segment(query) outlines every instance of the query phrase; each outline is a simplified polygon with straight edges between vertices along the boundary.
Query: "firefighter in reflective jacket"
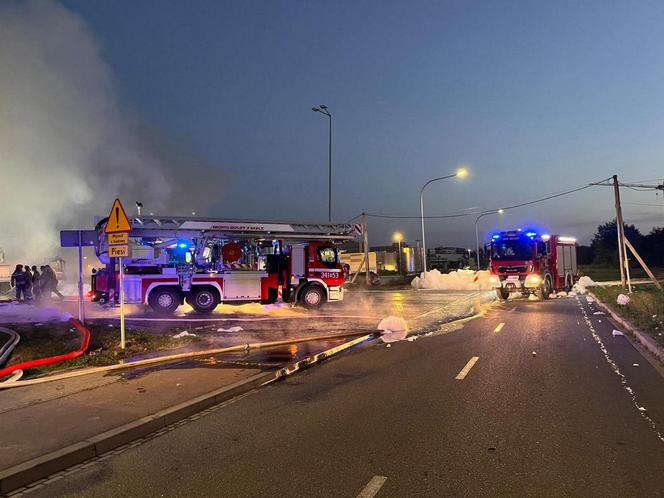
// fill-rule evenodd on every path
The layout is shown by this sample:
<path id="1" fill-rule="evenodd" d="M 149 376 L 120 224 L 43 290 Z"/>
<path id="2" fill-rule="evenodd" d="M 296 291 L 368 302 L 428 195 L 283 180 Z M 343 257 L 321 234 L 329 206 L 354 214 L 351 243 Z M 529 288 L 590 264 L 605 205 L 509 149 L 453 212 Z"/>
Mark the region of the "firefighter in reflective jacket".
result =
<path id="1" fill-rule="evenodd" d="M 18 264 L 20 265 L 16 265 L 15 271 L 11 274 L 11 286 L 15 288 L 16 296 L 16 300 L 27 299 L 26 293 L 26 289 L 27 281 L 25 272 L 23 270 L 23 265 Z"/>

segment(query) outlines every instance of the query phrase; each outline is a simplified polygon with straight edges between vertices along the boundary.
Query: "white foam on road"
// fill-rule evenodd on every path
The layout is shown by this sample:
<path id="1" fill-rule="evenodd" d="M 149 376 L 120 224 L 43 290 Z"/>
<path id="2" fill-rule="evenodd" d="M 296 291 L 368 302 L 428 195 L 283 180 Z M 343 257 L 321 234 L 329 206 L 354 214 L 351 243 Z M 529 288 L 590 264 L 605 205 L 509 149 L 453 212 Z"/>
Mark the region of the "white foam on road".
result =
<path id="1" fill-rule="evenodd" d="M 390 316 L 385 318 L 377 325 L 377 329 L 382 331 L 381 340 L 386 343 L 397 342 L 405 339 L 408 333 L 408 327 L 406 322 L 402 317 Z"/>
<path id="2" fill-rule="evenodd" d="M 421 273 L 419 277 L 415 277 L 411 282 L 411 286 L 417 289 L 426 290 L 491 290 L 492 286 L 489 281 L 490 273 L 485 270 L 480 271 L 464 270 L 457 270 L 447 273 L 442 273 L 435 269 L 430 271 Z"/>

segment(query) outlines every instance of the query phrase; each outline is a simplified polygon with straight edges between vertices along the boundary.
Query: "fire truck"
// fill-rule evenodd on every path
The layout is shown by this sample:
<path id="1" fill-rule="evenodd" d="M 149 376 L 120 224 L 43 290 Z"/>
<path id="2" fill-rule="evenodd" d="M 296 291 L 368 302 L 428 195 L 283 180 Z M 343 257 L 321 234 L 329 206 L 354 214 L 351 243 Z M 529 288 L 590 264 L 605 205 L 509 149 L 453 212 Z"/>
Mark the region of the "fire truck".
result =
<path id="1" fill-rule="evenodd" d="M 221 303 L 245 303 L 249 302 L 272 303 L 280 301 L 298 303 L 309 309 L 317 308 L 329 301 L 343 300 L 343 286 L 346 277 L 337 250 L 337 243 L 354 239 L 352 224 L 321 224 L 287 223 L 208 219 L 196 217 L 130 217 L 131 230 L 129 234 L 130 256 L 122 259 L 126 304 L 146 304 L 157 313 L 170 314 L 186 302 L 198 313 L 210 313 Z M 110 258 L 104 230 L 107 219 L 103 219 L 96 226 L 98 241 L 95 252 L 105 267 L 93 271 L 90 295 L 93 302 L 114 303 L 119 301 L 119 258 Z"/>
<path id="2" fill-rule="evenodd" d="M 570 291 L 578 277 L 576 250 L 576 238 L 557 235 L 539 234 L 535 231 L 518 229 L 494 234 L 488 247 L 490 262 L 490 280 L 498 296 L 505 301 L 512 292 L 520 292 L 525 296 L 535 294 L 542 299 L 548 299 L 551 293 L 559 291 Z"/>

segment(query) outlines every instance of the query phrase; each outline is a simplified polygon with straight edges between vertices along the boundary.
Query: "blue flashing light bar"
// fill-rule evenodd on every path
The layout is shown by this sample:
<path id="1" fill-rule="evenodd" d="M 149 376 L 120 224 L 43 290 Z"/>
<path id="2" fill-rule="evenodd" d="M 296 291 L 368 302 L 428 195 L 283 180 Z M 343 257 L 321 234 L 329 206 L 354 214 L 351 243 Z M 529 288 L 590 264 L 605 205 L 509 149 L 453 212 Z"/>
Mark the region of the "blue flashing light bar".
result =
<path id="1" fill-rule="evenodd" d="M 530 231 L 526 233 L 526 237 L 527 236 L 531 238 L 534 238 L 537 234 L 538 233 Z"/>
<path id="2" fill-rule="evenodd" d="M 492 237 L 493 240 L 497 240 L 500 239 L 500 234 L 494 234 Z"/>

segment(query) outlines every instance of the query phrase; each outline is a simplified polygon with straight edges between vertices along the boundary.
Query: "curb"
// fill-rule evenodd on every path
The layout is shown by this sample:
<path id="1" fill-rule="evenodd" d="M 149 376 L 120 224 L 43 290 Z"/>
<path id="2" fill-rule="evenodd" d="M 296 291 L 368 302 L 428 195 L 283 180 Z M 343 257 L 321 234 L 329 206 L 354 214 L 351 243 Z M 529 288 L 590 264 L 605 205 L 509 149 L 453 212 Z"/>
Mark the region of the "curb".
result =
<path id="1" fill-rule="evenodd" d="M 652 338 L 647 334 L 643 332 L 626 320 L 618 315 L 604 303 L 598 299 L 596 295 L 589 291 L 588 295 L 594 299 L 601 308 L 608 312 L 612 319 L 618 323 L 637 339 L 640 344 L 649 352 L 655 356 L 660 362 L 664 363 L 664 348 L 661 346 Z"/>
<path id="2" fill-rule="evenodd" d="M 276 371 L 262 372 L 253 376 L 197 397 L 89 438 L 85 440 L 0 471 L 0 494 L 3 495 L 72 466 L 79 464 L 159 430 L 199 412 L 267 384 L 277 381 L 333 356 L 373 337 L 373 333 L 359 337 L 335 347 L 304 359 Z"/>

